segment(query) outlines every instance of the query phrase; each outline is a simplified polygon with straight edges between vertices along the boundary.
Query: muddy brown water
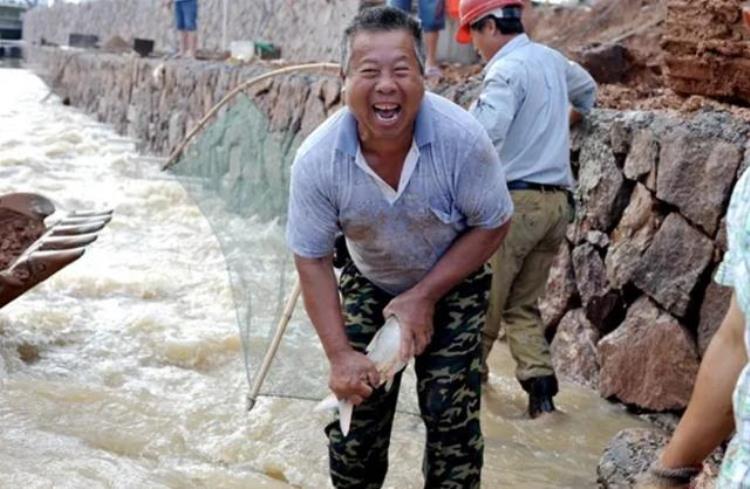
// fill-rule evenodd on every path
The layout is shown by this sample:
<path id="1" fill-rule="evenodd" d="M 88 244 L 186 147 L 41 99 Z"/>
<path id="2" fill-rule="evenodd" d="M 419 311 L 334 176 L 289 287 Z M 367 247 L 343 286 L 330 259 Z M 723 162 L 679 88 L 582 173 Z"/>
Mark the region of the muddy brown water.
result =
<path id="1" fill-rule="evenodd" d="M 115 218 L 81 260 L 0 311 L 0 488 L 208 488 L 215 489 L 295 487 L 317 489 L 328 487 L 326 445 L 322 430 L 330 415 L 311 412 L 312 402 L 263 397 L 249 415 L 243 401 L 248 389 L 223 257 L 206 221 L 179 184 L 159 172 L 157 159 L 137 154 L 132 141 L 53 97 L 41 103 L 48 90 L 43 82 L 26 70 L 0 68 L 0 193 L 34 190 L 54 199 L 60 209 L 114 207 Z M 595 466 L 604 445 L 619 429 L 640 424 L 617 406 L 604 401 L 590 390 L 564 384 L 557 402 L 563 414 L 540 423 L 523 419 L 524 395 L 513 378 L 513 364 L 503 344 L 492 359 L 494 372 L 484 400 L 483 425 L 486 441 L 483 488 L 595 488 Z M 424 432 L 418 417 L 401 413 L 395 424 L 387 488 L 409 489 L 422 488 L 420 466 Z"/>

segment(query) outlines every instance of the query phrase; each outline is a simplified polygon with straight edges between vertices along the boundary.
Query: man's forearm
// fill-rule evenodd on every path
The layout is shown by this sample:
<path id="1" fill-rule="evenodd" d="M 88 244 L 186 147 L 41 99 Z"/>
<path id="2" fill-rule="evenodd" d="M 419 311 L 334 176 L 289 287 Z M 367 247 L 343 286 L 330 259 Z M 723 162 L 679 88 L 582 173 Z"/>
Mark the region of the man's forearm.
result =
<path id="1" fill-rule="evenodd" d="M 345 331 L 344 323 L 337 286 L 332 264 L 332 257 L 311 259 L 295 256 L 295 263 L 299 276 L 306 310 L 314 326 L 329 360 L 340 353 L 351 350 Z"/>
<path id="2" fill-rule="evenodd" d="M 688 407 L 673 436 L 661 457 L 662 463 L 667 467 L 697 466 L 723 441 L 729 436 L 734 428 L 732 402 L 732 394 L 739 375 L 748 361 L 743 338 L 744 320 L 734 298 L 721 326 L 711 342 L 702 362 Z"/>
<path id="3" fill-rule="evenodd" d="M 449 291 L 486 262 L 498 248 L 507 234 L 510 227 L 510 220 L 497 229 L 484 229 L 474 228 L 459 238 L 433 268 L 411 291 L 424 296 L 436 302 Z"/>

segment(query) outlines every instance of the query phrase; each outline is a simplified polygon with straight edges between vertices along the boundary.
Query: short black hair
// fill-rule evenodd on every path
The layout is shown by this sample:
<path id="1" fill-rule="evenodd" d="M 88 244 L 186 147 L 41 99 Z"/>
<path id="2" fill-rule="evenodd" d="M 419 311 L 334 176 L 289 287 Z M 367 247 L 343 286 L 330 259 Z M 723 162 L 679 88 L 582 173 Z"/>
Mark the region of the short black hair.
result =
<path id="1" fill-rule="evenodd" d="M 405 12 L 397 8 L 386 6 L 378 6 L 364 9 L 357 14 L 344 32 L 341 54 L 341 68 L 343 73 L 347 73 L 350 61 L 352 40 L 359 32 L 389 32 L 399 30 L 404 30 L 412 36 L 414 42 L 416 57 L 420 67 L 420 71 L 424 74 L 425 58 L 421 26 L 420 22 Z"/>
<path id="2" fill-rule="evenodd" d="M 525 32 L 521 19 L 521 7 L 517 6 L 509 6 L 503 8 L 503 17 L 499 18 L 492 14 L 487 15 L 483 17 L 476 22 L 471 24 L 471 29 L 481 31 L 486 26 L 488 22 L 494 22 L 496 29 L 500 31 L 500 33 L 505 35 L 516 34 L 521 34 Z"/>

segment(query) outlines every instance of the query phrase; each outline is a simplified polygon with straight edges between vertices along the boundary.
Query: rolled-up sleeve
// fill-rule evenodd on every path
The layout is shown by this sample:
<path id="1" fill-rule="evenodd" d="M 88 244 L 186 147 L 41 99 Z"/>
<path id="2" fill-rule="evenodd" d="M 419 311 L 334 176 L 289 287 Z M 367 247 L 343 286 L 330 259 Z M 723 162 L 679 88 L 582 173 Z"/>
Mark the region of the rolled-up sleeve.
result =
<path id="1" fill-rule="evenodd" d="M 315 166 L 316 161 L 298 155 L 292 167 L 286 236 L 288 245 L 294 254 L 307 258 L 318 258 L 331 255 L 333 252 L 335 237 L 338 230 L 338 212 L 331 195 L 331 189 L 323 184 L 320 169 Z"/>
<path id="2" fill-rule="evenodd" d="M 513 213 L 513 203 L 507 187 L 505 174 L 497 153 L 487 135 L 478 130 L 477 136 L 471 149 L 465 156 L 465 160 L 458 165 L 458 173 L 456 195 L 456 204 L 458 208 L 466 218 L 466 222 L 469 227 L 492 229 L 500 227 L 510 219 Z"/>
<path id="3" fill-rule="evenodd" d="M 566 78 L 568 90 L 568 97 L 570 102 L 574 109 L 580 113 L 585 114 L 589 113 L 593 107 L 596 99 L 597 89 L 596 83 L 592 76 L 582 67 L 579 64 L 566 59 Z"/>
<path id="4" fill-rule="evenodd" d="M 487 74 L 484 80 L 481 94 L 470 112 L 480 123 L 486 131 L 495 147 L 500 148 L 505 140 L 518 107 L 523 97 L 523 93 L 518 93 L 520 89 L 518 84 L 514 82 L 512 65 L 501 73 L 498 62 Z"/>

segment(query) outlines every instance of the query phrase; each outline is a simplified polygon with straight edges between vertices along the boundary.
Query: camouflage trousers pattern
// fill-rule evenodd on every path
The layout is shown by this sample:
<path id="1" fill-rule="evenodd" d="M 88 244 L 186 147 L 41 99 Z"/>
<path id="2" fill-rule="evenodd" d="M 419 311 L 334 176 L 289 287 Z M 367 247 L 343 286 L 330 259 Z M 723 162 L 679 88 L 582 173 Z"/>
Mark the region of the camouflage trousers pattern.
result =
<path id="1" fill-rule="evenodd" d="M 426 442 L 422 468 L 427 489 L 474 489 L 480 487 L 484 443 L 480 426 L 481 376 L 481 330 L 484 322 L 491 280 L 491 272 L 488 266 L 484 266 L 447 294 L 436 306 L 433 338 L 426 351 L 415 360 L 420 413 L 426 428 Z M 329 442 L 330 468 L 333 485 L 338 489 L 381 489 L 388 467 L 388 449 L 401 379 L 400 373 L 388 393 L 381 386 L 362 405 L 355 407 L 348 437 L 343 438 L 337 419 L 326 427 Z M 349 263 L 342 272 L 340 282 L 347 333 L 350 342 L 355 349 L 364 352 L 367 345 L 384 322 L 382 311 L 392 297 L 363 277 L 353 264 Z"/>

